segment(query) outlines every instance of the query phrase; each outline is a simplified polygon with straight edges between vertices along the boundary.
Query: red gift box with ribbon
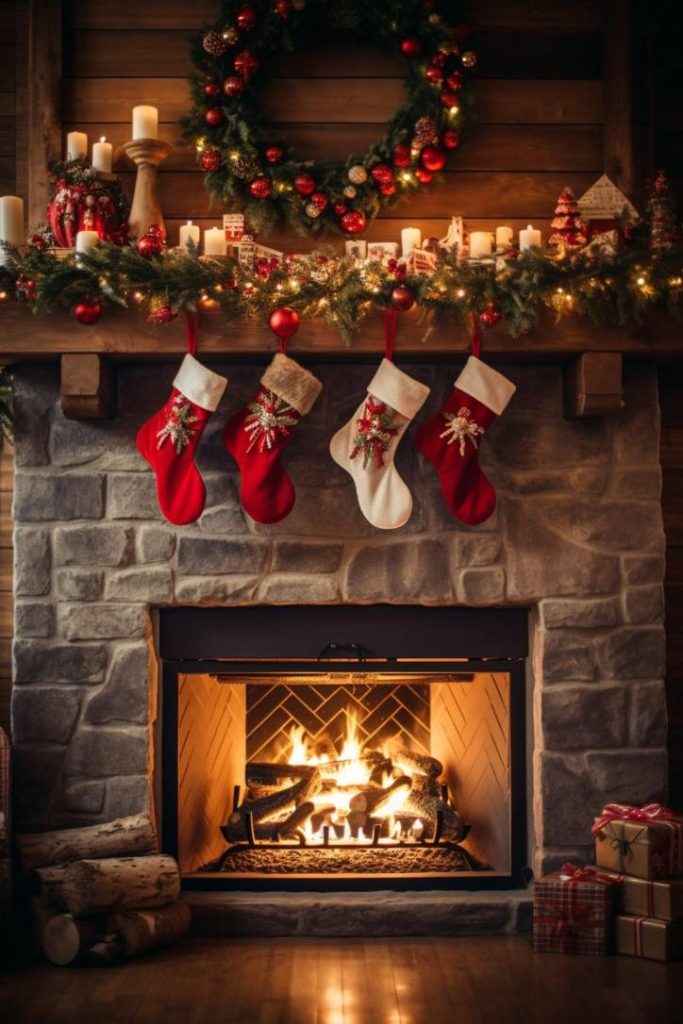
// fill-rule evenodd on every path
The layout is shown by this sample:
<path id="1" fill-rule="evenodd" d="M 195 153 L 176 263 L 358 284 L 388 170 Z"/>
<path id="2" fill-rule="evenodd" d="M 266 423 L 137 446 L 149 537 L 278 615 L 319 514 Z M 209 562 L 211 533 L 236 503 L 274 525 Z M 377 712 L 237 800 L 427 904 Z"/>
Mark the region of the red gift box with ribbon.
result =
<path id="1" fill-rule="evenodd" d="M 567 863 L 559 870 L 536 881 L 534 889 L 533 944 L 534 952 L 551 952 L 604 955 L 610 951 L 612 943 L 616 888 L 619 882 L 591 868 L 583 868 Z"/>
<path id="2" fill-rule="evenodd" d="M 595 819 L 592 831 L 596 841 L 596 865 L 620 873 L 646 879 L 668 878 L 683 875 L 683 817 L 658 803 L 651 803 L 641 807 L 618 804 L 609 804 L 604 807 L 599 817 Z"/>

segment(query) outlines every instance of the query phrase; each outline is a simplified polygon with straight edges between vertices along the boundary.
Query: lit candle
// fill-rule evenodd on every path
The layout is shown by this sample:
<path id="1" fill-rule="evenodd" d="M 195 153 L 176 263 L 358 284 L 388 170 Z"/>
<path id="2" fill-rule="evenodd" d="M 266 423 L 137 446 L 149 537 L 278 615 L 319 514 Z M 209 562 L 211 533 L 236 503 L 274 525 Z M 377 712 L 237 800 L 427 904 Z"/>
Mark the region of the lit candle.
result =
<path id="1" fill-rule="evenodd" d="M 513 228 L 505 226 L 496 227 L 496 249 L 501 250 L 509 249 L 512 245 L 513 241 Z"/>
<path id="2" fill-rule="evenodd" d="M 77 131 L 72 131 L 67 134 L 67 147 L 66 160 L 74 160 L 87 157 L 88 145 L 88 137 L 86 133 Z"/>
<path id="3" fill-rule="evenodd" d="M 520 251 L 528 250 L 532 247 L 541 247 L 541 231 L 534 229 L 530 223 L 525 230 L 521 230 L 519 234 Z"/>
<path id="4" fill-rule="evenodd" d="M 133 108 L 133 139 L 153 139 L 158 137 L 158 108 L 147 105 L 140 105 Z"/>
<path id="5" fill-rule="evenodd" d="M 112 157 L 113 149 L 112 145 L 106 141 L 106 137 L 101 137 L 99 142 L 94 143 L 92 149 L 92 168 L 100 172 L 111 173 L 112 169 Z"/>
<path id="6" fill-rule="evenodd" d="M 492 249 L 492 241 L 490 232 L 471 232 L 469 238 L 470 245 L 469 252 L 470 258 L 481 258 L 491 255 Z"/>
<path id="7" fill-rule="evenodd" d="M 99 238 L 97 231 L 87 230 L 82 230 L 77 233 L 76 238 L 76 252 L 86 254 L 97 245 Z"/>
<path id="8" fill-rule="evenodd" d="M 222 256 L 226 255 L 227 249 L 227 242 L 224 231 L 216 227 L 205 230 L 204 235 L 204 254 L 208 256 Z"/>
<path id="9" fill-rule="evenodd" d="M 187 251 L 191 242 L 196 248 L 200 241 L 200 230 L 199 226 L 193 224 L 192 220 L 188 220 L 186 224 L 181 226 L 179 230 L 179 245 Z"/>
<path id="10" fill-rule="evenodd" d="M 15 246 L 21 246 L 25 243 L 24 222 L 24 207 L 23 200 L 16 196 L 7 195 L 0 197 L 0 241 Z"/>
<path id="11" fill-rule="evenodd" d="M 412 251 L 421 247 L 421 231 L 417 228 L 408 227 L 401 230 L 402 257 L 407 258 Z"/>

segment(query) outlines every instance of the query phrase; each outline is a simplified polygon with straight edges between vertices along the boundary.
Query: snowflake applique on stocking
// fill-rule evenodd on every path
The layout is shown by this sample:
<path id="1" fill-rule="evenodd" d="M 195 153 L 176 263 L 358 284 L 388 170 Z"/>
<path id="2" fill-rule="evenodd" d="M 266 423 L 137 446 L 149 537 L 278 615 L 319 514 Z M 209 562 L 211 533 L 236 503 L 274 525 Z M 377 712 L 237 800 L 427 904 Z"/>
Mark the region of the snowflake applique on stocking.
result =
<path id="1" fill-rule="evenodd" d="M 179 456 L 192 440 L 197 431 L 193 424 L 199 423 L 199 417 L 193 414 L 192 407 L 182 395 L 177 395 L 168 410 L 168 417 L 164 425 L 155 435 L 158 439 L 157 449 L 161 448 L 168 439 L 172 442 Z"/>
<path id="2" fill-rule="evenodd" d="M 255 448 L 262 454 L 266 451 L 271 451 L 279 439 L 288 437 L 291 429 L 298 423 L 299 413 L 289 404 L 269 389 L 263 388 L 254 400 L 248 406 L 250 413 L 244 421 L 244 430 L 249 436 L 247 454 Z"/>
<path id="3" fill-rule="evenodd" d="M 466 406 L 462 406 L 457 413 L 445 412 L 444 417 L 448 425 L 439 437 L 446 440 L 447 446 L 458 442 L 460 455 L 464 457 L 466 450 L 466 443 L 468 439 L 476 450 L 478 447 L 478 437 L 484 435 L 485 429 L 473 419 L 471 410 Z"/>
<path id="4" fill-rule="evenodd" d="M 372 395 L 368 395 L 362 415 L 357 421 L 357 428 L 349 458 L 353 459 L 362 452 L 363 458 L 363 469 L 367 469 L 369 464 L 374 464 L 379 470 L 384 464 L 384 456 L 389 450 L 393 440 L 398 434 L 403 424 L 397 423 L 397 412 L 385 403 L 374 399 Z"/>

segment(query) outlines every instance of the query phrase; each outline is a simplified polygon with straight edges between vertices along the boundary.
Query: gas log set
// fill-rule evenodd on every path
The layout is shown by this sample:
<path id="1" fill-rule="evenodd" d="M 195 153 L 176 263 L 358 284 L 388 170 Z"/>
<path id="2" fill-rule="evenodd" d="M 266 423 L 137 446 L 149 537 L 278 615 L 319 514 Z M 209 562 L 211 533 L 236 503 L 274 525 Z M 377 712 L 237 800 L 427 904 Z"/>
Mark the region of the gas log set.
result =
<path id="1" fill-rule="evenodd" d="M 229 845 L 222 857 L 206 869 L 230 872 L 301 873 L 412 873 L 474 870 L 481 867 L 460 844 L 469 831 L 449 797 L 440 760 L 408 748 L 397 735 L 379 750 L 362 748 L 353 709 L 346 710 L 346 734 L 340 751 L 327 739 L 313 746 L 301 726 L 292 726 L 282 758 L 274 762 L 249 762 L 246 766 L 246 798 L 240 802 L 241 787 L 235 786 L 232 812 L 221 830 Z"/>

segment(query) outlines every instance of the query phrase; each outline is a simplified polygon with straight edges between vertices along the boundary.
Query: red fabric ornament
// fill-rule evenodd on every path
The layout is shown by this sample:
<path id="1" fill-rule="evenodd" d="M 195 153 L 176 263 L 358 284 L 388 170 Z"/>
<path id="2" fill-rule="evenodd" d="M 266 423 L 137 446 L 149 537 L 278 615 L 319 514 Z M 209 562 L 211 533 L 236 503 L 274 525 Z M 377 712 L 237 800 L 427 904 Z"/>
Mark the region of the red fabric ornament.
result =
<path id="1" fill-rule="evenodd" d="M 294 180 L 294 187 L 299 194 L 303 196 L 310 196 L 315 191 L 316 185 L 314 178 L 309 173 L 303 173 L 296 176 Z"/>
<path id="2" fill-rule="evenodd" d="M 207 97 L 215 98 L 220 95 L 220 88 L 219 84 L 215 81 L 208 81 L 204 86 L 204 92 Z"/>
<path id="3" fill-rule="evenodd" d="M 243 78 L 246 84 L 248 83 L 253 74 L 259 69 L 259 62 L 249 50 L 244 50 L 235 57 L 234 64 L 235 69 Z"/>
<path id="4" fill-rule="evenodd" d="M 252 195 L 257 199 L 264 200 L 270 197 L 272 193 L 272 187 L 270 181 L 266 178 L 261 176 L 250 182 L 249 188 Z"/>
<path id="5" fill-rule="evenodd" d="M 425 76 L 428 81 L 432 83 L 440 83 L 444 77 L 444 70 L 436 64 L 429 64 L 425 70 Z"/>
<path id="6" fill-rule="evenodd" d="M 450 128 L 444 132 L 441 137 L 441 143 L 445 149 L 455 149 L 459 144 L 460 139 L 458 133 Z"/>
<path id="7" fill-rule="evenodd" d="M 213 172 L 219 169 L 221 162 L 221 155 L 219 150 L 213 149 L 205 150 L 201 153 L 200 162 L 201 169 L 207 172 Z"/>
<path id="8" fill-rule="evenodd" d="M 264 155 L 268 163 L 273 164 L 279 163 L 283 158 L 284 154 L 282 148 L 274 145 L 267 148 Z"/>
<path id="9" fill-rule="evenodd" d="M 420 40 L 414 37 L 408 37 L 401 42 L 400 47 L 402 54 L 409 58 L 416 58 L 421 53 L 423 48 L 422 43 Z"/>
<path id="10" fill-rule="evenodd" d="M 415 170 L 415 175 L 417 179 L 420 183 L 425 185 L 431 183 L 433 179 L 433 175 L 432 172 L 421 167 L 420 167 Z"/>
<path id="11" fill-rule="evenodd" d="M 172 307 L 166 303 L 156 305 L 152 308 L 147 318 L 149 322 L 155 323 L 166 324 L 171 322 L 177 317 L 177 313 L 173 311 Z"/>
<path id="12" fill-rule="evenodd" d="M 452 108 L 458 106 L 458 97 L 453 91 L 447 90 L 441 91 L 440 97 L 442 105 L 447 108 Z"/>
<path id="13" fill-rule="evenodd" d="M 350 234 L 360 234 L 367 228 L 367 221 L 365 215 L 359 211 L 349 211 L 341 216 L 340 225 L 342 230 Z"/>
<path id="14" fill-rule="evenodd" d="M 502 320 L 502 313 L 498 307 L 493 302 L 489 302 L 486 307 L 479 315 L 479 320 L 483 327 L 488 328 L 493 328 Z"/>
<path id="15" fill-rule="evenodd" d="M 146 234 L 138 239 L 136 247 L 139 254 L 147 259 L 160 255 L 163 251 L 164 247 L 164 237 L 163 233 L 159 231 L 158 227 L 153 225 Z"/>
<path id="16" fill-rule="evenodd" d="M 448 75 L 446 79 L 446 86 L 455 92 L 459 91 L 462 87 L 463 83 L 463 76 L 461 72 L 456 70 Z"/>
<path id="17" fill-rule="evenodd" d="M 235 20 L 238 28 L 245 32 L 251 30 L 255 27 L 257 20 L 257 13 L 255 8 L 250 6 L 245 6 L 238 11 Z"/>
<path id="18" fill-rule="evenodd" d="M 224 116 L 220 107 L 211 107 L 205 113 L 205 122 L 211 127 L 216 127 L 223 122 Z"/>
<path id="19" fill-rule="evenodd" d="M 82 324 L 87 325 L 93 325 L 99 320 L 102 313 L 102 308 L 99 302 L 90 300 L 84 299 L 75 306 L 74 311 L 75 318 Z"/>
<path id="20" fill-rule="evenodd" d="M 244 80 L 240 77 L 236 76 L 228 76 L 223 83 L 223 91 L 226 96 L 233 98 L 240 96 L 244 92 L 245 84 Z"/>
<path id="21" fill-rule="evenodd" d="M 373 167 L 370 172 L 372 178 L 377 182 L 381 184 L 390 182 L 394 180 L 394 170 L 388 163 L 380 163 Z"/>
<path id="22" fill-rule="evenodd" d="M 394 165 L 399 168 L 404 168 L 409 167 L 412 161 L 411 148 L 406 145 L 400 144 L 394 147 L 392 156 Z"/>
<path id="23" fill-rule="evenodd" d="M 412 308 L 415 302 L 415 298 L 412 292 L 403 285 L 399 285 L 392 291 L 391 298 L 392 305 L 401 312 L 405 312 Z"/>
<path id="24" fill-rule="evenodd" d="M 323 191 L 316 191 L 311 196 L 311 202 L 321 211 L 327 207 L 329 203 L 329 198 Z"/>
<path id="25" fill-rule="evenodd" d="M 203 48 L 206 52 L 215 57 L 219 57 L 226 53 L 228 45 L 219 32 L 212 30 L 205 34 L 202 41 Z"/>
<path id="26" fill-rule="evenodd" d="M 441 150 L 433 146 L 423 148 L 420 154 L 420 162 L 423 168 L 431 172 L 437 172 L 442 170 L 446 163 L 446 156 Z"/>
<path id="27" fill-rule="evenodd" d="M 274 11 L 285 20 L 290 16 L 292 9 L 292 5 L 290 0 L 277 0 L 274 7 Z"/>
<path id="28" fill-rule="evenodd" d="M 289 341 L 297 331 L 300 325 L 300 315 L 291 307 L 286 306 L 275 309 L 269 319 L 269 327 L 278 338 L 282 341 Z"/>

